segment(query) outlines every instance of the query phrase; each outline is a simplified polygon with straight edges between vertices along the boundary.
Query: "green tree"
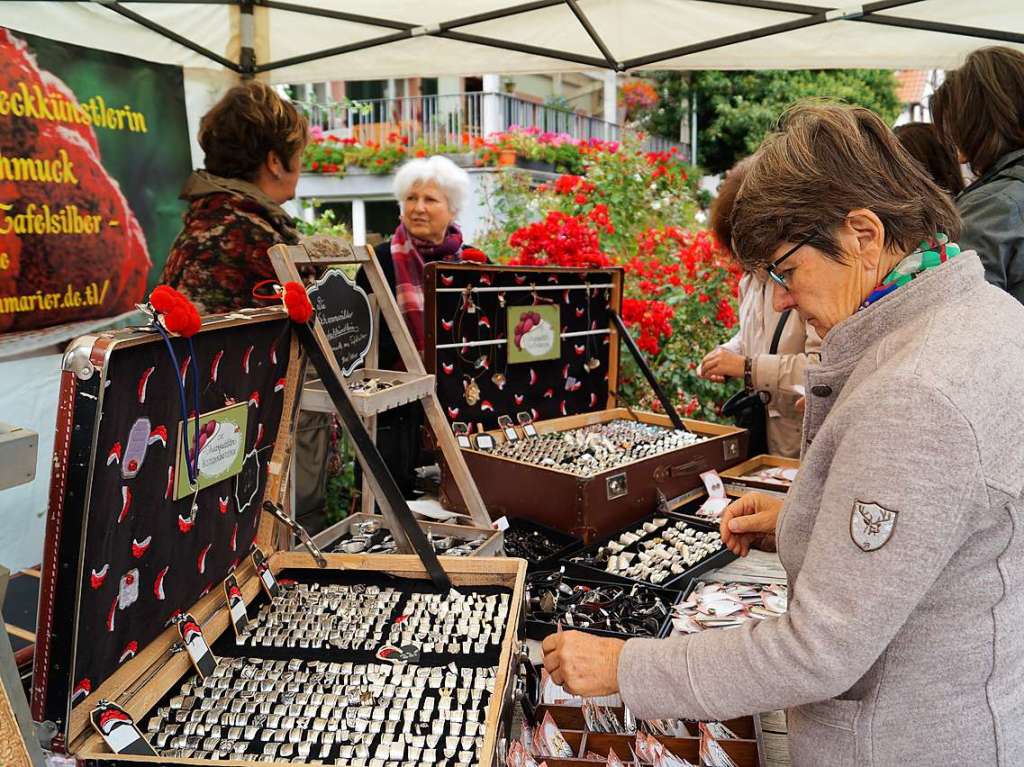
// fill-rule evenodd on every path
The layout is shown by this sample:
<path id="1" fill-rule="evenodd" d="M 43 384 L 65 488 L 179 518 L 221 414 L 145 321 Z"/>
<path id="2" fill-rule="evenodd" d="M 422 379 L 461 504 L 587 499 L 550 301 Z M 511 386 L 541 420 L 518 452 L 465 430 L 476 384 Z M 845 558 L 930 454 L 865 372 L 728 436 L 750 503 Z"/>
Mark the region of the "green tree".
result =
<path id="1" fill-rule="evenodd" d="M 659 91 L 659 104 L 650 116 L 648 124 L 653 133 L 678 141 L 680 120 L 684 117 L 692 88 L 697 93 L 698 116 L 698 163 L 710 173 L 722 172 L 754 151 L 788 106 L 804 98 L 831 98 L 873 109 L 890 124 L 898 115 L 901 108 L 896 96 L 896 79 L 890 70 L 768 70 L 764 71 L 741 71 L 659 72 L 652 75 Z"/>

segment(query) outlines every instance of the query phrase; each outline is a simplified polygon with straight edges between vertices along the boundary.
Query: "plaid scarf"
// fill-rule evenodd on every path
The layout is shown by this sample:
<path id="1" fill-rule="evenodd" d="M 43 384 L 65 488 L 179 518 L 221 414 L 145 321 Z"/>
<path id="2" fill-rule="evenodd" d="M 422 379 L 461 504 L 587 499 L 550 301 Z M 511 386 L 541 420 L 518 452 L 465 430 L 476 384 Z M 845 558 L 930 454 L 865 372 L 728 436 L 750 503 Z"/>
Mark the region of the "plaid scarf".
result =
<path id="1" fill-rule="evenodd" d="M 900 261 L 868 296 L 860 308 L 863 309 L 911 281 L 922 273 L 940 265 L 961 252 L 958 245 L 949 241 L 948 236 L 942 233 L 938 233 L 930 240 L 922 242 L 916 250 Z"/>
<path id="2" fill-rule="evenodd" d="M 445 237 L 441 244 L 434 244 L 412 237 L 401 222 L 389 244 L 395 271 L 395 294 L 398 307 L 405 320 L 417 349 L 423 355 L 425 343 L 423 278 L 425 262 L 438 260 L 451 261 L 459 260 L 463 249 L 463 239 L 461 231 L 456 224 L 450 224 Z"/>

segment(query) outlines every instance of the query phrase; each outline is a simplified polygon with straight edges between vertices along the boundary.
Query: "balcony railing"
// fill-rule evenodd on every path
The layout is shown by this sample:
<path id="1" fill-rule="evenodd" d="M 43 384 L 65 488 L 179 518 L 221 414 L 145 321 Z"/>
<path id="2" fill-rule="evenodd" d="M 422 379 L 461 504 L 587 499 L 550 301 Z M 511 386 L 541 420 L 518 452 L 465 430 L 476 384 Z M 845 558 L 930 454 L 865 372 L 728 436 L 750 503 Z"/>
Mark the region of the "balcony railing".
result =
<path id="1" fill-rule="evenodd" d="M 458 94 L 361 100 L 357 102 L 295 101 L 296 105 L 306 113 L 312 124 L 341 137 L 384 143 L 389 135 L 397 133 L 408 137 L 410 144 L 421 143 L 427 147 L 462 146 L 466 137 L 476 138 L 516 128 L 536 128 L 543 132 L 566 134 L 574 139 L 585 141 L 596 139 L 611 141 L 621 140 L 624 129 L 620 125 L 577 112 L 540 104 L 502 93 L 467 92 Z M 684 160 L 689 156 L 687 147 L 657 136 L 647 136 L 644 141 L 645 148 L 652 151 L 666 151 L 675 146 Z"/>

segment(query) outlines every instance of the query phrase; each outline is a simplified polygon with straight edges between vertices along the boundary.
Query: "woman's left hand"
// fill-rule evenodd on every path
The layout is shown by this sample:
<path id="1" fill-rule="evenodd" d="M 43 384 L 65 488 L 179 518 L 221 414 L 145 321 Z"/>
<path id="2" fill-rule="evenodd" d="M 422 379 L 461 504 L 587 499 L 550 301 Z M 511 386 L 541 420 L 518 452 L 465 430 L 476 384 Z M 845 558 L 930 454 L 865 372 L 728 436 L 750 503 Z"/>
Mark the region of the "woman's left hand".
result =
<path id="1" fill-rule="evenodd" d="M 704 377 L 715 381 L 727 378 L 743 378 L 745 358 L 740 355 L 719 347 L 705 356 L 701 364 L 701 372 Z"/>
<path id="2" fill-rule="evenodd" d="M 554 682 L 572 694 L 584 697 L 608 696 L 618 691 L 617 670 L 620 653 L 625 642 L 617 639 L 600 637 L 576 631 L 568 631 L 550 635 L 543 641 L 544 665 Z"/>

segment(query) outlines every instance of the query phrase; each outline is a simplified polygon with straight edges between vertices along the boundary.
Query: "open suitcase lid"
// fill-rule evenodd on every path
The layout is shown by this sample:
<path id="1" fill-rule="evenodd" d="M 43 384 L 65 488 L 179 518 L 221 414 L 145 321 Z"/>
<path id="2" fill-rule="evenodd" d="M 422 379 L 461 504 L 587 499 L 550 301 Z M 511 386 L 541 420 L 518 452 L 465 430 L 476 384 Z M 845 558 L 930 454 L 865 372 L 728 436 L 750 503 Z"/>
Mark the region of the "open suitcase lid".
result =
<path id="1" fill-rule="evenodd" d="M 72 708 L 103 697 L 103 684 L 172 626 L 172 620 L 214 589 L 247 557 L 258 532 L 264 496 L 279 492 L 283 471 L 281 423 L 290 424 L 295 388 L 290 384 L 300 366 L 290 321 L 282 309 L 254 309 L 205 319 L 201 331 L 193 338 L 195 358 L 191 358 L 185 338 L 171 340 L 178 364 L 174 365 L 163 338 L 153 331 L 130 329 L 81 338 L 72 343 L 64 357 L 46 534 L 32 700 L 33 719 L 54 724 L 58 738 L 66 737 Z M 185 379 L 190 413 L 194 376 L 198 377 L 201 415 L 219 411 L 201 431 L 200 471 L 214 482 L 192 494 L 181 460 L 181 406 L 177 380 Z"/>
<path id="2" fill-rule="evenodd" d="M 515 424 L 519 413 L 528 413 L 533 422 L 615 407 L 619 360 L 618 334 L 612 321 L 612 311 L 621 313 L 623 272 L 621 268 L 595 270 L 433 262 L 426 266 L 425 285 L 426 368 L 436 375 L 438 396 L 451 422 L 464 422 L 474 432 L 479 423 L 486 432 L 500 428 L 499 417 L 508 415 Z"/>

